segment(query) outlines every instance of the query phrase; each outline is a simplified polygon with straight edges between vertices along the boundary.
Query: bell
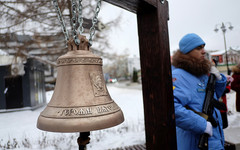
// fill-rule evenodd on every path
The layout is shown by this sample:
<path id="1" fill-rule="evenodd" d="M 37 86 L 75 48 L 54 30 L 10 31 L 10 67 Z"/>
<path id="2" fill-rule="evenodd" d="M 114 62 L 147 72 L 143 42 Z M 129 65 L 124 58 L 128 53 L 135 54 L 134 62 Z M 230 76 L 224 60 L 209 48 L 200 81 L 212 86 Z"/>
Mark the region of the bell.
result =
<path id="1" fill-rule="evenodd" d="M 77 35 L 80 40 L 80 44 L 81 45 L 77 46 L 72 39 L 68 41 L 68 52 L 64 55 L 60 56 L 57 61 L 57 72 L 58 72 L 55 89 L 52 97 L 46 108 L 42 111 L 38 119 L 37 124 L 37 128 L 47 131 L 58 132 L 83 132 L 97 130 L 107 128 L 118 125 L 124 121 L 124 117 L 122 112 L 118 105 L 112 100 L 107 90 L 103 76 L 102 67 L 102 59 L 92 53 L 89 49 L 88 42 L 84 35 Z"/>

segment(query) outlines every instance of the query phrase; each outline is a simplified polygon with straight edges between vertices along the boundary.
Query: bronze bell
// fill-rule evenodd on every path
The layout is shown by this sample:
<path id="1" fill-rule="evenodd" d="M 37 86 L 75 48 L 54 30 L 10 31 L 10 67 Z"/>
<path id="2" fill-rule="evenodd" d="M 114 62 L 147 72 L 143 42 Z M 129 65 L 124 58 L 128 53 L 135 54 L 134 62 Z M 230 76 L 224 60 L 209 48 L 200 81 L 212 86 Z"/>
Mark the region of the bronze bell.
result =
<path id="1" fill-rule="evenodd" d="M 77 35 L 80 40 L 80 45 L 78 46 L 72 41 L 74 40 L 69 40 L 68 45 L 68 52 L 64 55 L 60 56 L 57 61 L 57 72 L 58 72 L 55 89 L 52 97 L 46 108 L 42 111 L 38 119 L 37 128 L 47 131 L 58 132 L 83 132 L 97 130 L 107 128 L 118 125 L 124 121 L 124 117 L 122 112 L 118 105 L 112 100 L 107 90 L 103 76 L 102 67 L 102 59 L 92 53 L 89 49 L 88 42 L 85 36 Z"/>

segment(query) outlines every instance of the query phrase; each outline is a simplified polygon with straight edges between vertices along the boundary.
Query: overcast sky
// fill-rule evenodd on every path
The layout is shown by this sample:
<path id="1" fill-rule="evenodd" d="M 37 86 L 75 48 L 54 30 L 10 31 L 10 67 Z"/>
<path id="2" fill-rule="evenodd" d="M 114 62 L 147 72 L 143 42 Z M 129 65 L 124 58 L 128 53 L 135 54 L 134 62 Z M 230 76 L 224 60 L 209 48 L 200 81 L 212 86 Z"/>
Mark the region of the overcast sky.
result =
<path id="1" fill-rule="evenodd" d="M 170 46 L 171 51 L 178 49 L 178 43 L 182 36 L 188 33 L 195 33 L 202 37 L 206 44 L 206 50 L 213 50 L 217 49 L 224 50 L 224 45 L 223 34 L 220 29 L 217 33 L 214 31 L 216 24 L 219 29 L 222 22 L 226 24 L 227 27 L 229 27 L 229 21 L 233 27 L 233 31 L 227 30 L 226 35 L 226 40 L 227 48 L 232 47 L 240 49 L 240 0 L 180 0 L 168 0 L 169 4 L 169 13 L 170 19 L 168 22 Z M 112 41 L 113 47 L 112 51 L 116 51 L 119 53 L 123 53 L 127 49 L 130 55 L 134 55 L 139 56 L 138 36 L 137 31 L 136 15 L 132 13 L 119 8 L 112 5 L 104 5 L 101 10 L 99 15 L 103 20 L 111 18 L 121 13 L 122 15 L 122 20 L 120 28 L 114 29 L 111 30 L 110 41 Z"/>

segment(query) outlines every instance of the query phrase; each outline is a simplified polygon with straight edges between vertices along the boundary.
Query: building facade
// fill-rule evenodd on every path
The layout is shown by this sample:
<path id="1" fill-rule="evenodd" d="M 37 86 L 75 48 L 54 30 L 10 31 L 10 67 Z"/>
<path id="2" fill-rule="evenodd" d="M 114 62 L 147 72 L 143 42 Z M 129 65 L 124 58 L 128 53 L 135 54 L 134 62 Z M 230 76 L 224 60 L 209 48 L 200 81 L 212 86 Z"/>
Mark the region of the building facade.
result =
<path id="1" fill-rule="evenodd" d="M 24 65 L 24 74 L 13 74 L 13 69 L 11 64 L 4 64 L 0 65 L 0 112 L 13 111 L 17 109 L 17 110 L 26 109 L 34 109 L 39 107 L 45 104 L 46 102 L 45 86 L 44 75 L 44 65 L 38 61 L 34 59 L 27 59 L 26 63 Z"/>
<path id="2" fill-rule="evenodd" d="M 228 59 L 228 64 L 230 64 L 234 65 L 240 62 L 240 50 L 229 49 L 227 52 L 227 56 L 225 50 L 222 50 L 210 52 L 211 56 L 212 54 L 212 59 L 214 59 L 219 63 L 217 64 L 222 65 L 226 64 L 226 63 Z"/>

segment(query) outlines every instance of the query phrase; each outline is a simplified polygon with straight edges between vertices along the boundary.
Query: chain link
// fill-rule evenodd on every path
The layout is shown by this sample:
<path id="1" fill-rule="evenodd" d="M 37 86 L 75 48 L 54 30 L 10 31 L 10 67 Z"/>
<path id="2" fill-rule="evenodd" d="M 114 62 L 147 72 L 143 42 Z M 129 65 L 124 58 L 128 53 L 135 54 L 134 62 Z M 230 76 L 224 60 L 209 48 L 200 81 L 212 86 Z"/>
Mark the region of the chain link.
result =
<path id="1" fill-rule="evenodd" d="M 80 40 L 78 39 L 77 30 L 77 11 L 76 0 L 72 0 L 72 20 L 71 18 L 72 24 L 72 34 L 75 44 L 78 45 L 80 44 Z"/>
<path id="2" fill-rule="evenodd" d="M 98 18 L 98 12 L 99 14 L 101 4 L 101 0 L 98 0 L 97 3 L 97 5 L 95 9 L 95 13 L 93 18 L 92 21 L 92 27 L 90 29 L 89 46 L 92 46 L 92 39 L 95 33 L 95 26 L 98 21 L 97 16 Z"/>
<path id="3" fill-rule="evenodd" d="M 82 11 L 83 7 L 82 9 L 82 3 L 81 5 L 82 1 L 83 0 L 79 0 L 79 5 L 78 14 L 79 12 L 78 17 L 79 26 L 78 29 L 79 33 L 82 34 L 84 30 L 83 25 L 83 20 Z"/>
<path id="4" fill-rule="evenodd" d="M 65 39 L 66 43 L 69 39 L 69 35 L 67 30 L 66 29 L 65 23 L 63 19 L 62 14 L 59 7 L 58 2 L 57 0 L 53 0 L 53 4 L 57 12 L 59 22 L 60 22 L 63 33 L 65 37 Z"/>
<path id="5" fill-rule="evenodd" d="M 75 44 L 78 45 L 80 44 L 80 39 L 79 41 L 78 36 L 77 29 L 81 35 L 82 34 L 84 30 L 83 26 L 82 5 L 82 0 L 80 0 L 78 1 L 79 5 L 78 10 L 78 17 L 77 14 L 77 5 L 76 0 L 72 0 L 72 16 L 71 20 L 72 28 L 72 34 Z M 97 3 L 97 5 L 95 9 L 94 16 L 92 20 L 92 26 L 90 29 L 89 46 L 92 46 L 92 40 L 95 33 L 95 26 L 98 21 L 97 16 L 98 18 L 98 13 L 100 12 L 101 0 L 98 0 Z M 63 19 L 62 14 L 59 7 L 58 2 L 57 0 L 53 0 L 53 3 L 58 15 L 58 18 L 62 28 L 62 30 L 64 34 L 66 42 L 69 40 L 69 35 L 67 30 Z M 78 26 L 79 24 L 78 29 L 77 28 L 77 24 Z"/>

